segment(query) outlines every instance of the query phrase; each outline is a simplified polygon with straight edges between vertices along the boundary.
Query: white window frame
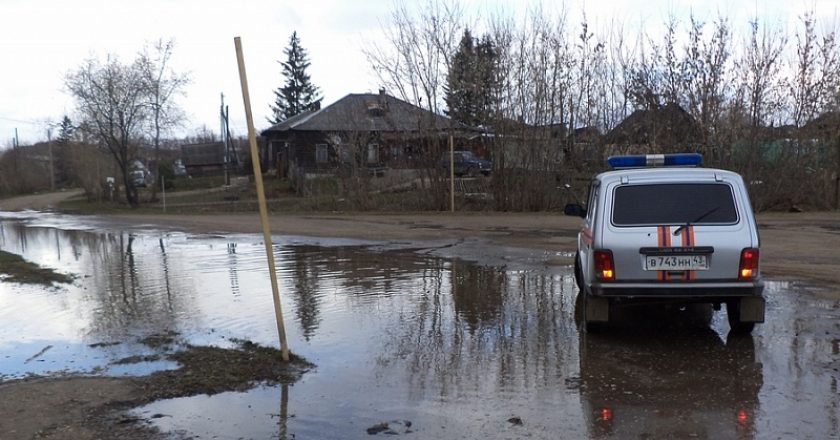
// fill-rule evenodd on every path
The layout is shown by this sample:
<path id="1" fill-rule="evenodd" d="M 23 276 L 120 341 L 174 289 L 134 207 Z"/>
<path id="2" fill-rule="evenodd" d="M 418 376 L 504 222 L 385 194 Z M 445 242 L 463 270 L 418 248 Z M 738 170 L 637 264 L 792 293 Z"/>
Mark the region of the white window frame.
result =
<path id="1" fill-rule="evenodd" d="M 329 150 L 328 144 L 324 143 L 320 143 L 315 145 L 315 160 L 317 164 L 326 164 L 329 160 Z"/>
<path id="2" fill-rule="evenodd" d="M 380 156 L 379 151 L 379 143 L 372 143 L 367 145 L 367 151 L 366 158 L 368 164 L 378 163 L 380 162 L 379 157 Z"/>

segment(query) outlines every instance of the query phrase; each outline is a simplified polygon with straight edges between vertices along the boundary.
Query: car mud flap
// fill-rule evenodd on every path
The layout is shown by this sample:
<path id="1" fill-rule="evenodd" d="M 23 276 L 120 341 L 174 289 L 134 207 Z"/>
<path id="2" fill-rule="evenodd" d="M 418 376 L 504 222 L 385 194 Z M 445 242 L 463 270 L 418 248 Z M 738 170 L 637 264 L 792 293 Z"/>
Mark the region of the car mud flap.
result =
<path id="1" fill-rule="evenodd" d="M 763 323 L 765 318 L 765 300 L 761 297 L 746 297 L 740 299 L 740 311 L 739 322 L 748 322 Z"/>
<path id="2" fill-rule="evenodd" d="M 586 305 L 585 309 L 586 317 L 586 322 L 609 322 L 609 301 L 607 298 L 588 296 L 586 299 Z"/>

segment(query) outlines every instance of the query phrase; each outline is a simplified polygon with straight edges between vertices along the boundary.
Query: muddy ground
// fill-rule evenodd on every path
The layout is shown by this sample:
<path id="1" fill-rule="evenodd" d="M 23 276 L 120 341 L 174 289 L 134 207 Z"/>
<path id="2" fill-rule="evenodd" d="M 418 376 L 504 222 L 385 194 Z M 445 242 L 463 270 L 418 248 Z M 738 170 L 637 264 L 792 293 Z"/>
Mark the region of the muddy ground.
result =
<path id="1" fill-rule="evenodd" d="M 99 438 L 153 438 L 154 432 L 139 428 L 135 421 L 119 419 L 119 410 L 165 396 L 159 392 L 167 384 L 195 376 L 195 372 L 183 367 L 178 374 L 167 379 L 157 376 L 136 379 L 118 378 L 37 378 L 0 384 L 0 438 L 94 439 Z M 547 264 L 571 264 L 569 256 L 574 250 L 579 219 L 552 213 L 521 214 L 480 212 L 476 213 L 338 214 L 271 215 L 272 234 L 373 239 L 393 242 L 474 237 L 488 240 L 487 252 L 504 253 L 511 247 L 545 250 Z M 837 250 L 840 246 L 840 212 L 815 213 L 772 213 L 758 215 L 762 244 L 762 263 L 765 276 L 776 279 L 789 279 L 830 286 L 840 282 L 840 261 Z M 112 218 L 117 224 L 156 226 L 200 233 L 222 233 L 229 232 L 256 233 L 261 231 L 258 214 L 188 216 L 184 215 L 120 215 Z M 42 209 L 52 205 L 67 194 L 1 200 L 0 210 Z M 182 396 L 202 389 L 183 389 Z M 242 382 L 231 381 L 236 387 Z M 233 357 L 242 353 L 227 353 Z"/>
<path id="2" fill-rule="evenodd" d="M 469 213 L 348 214 L 321 214 L 295 215 L 275 214 L 271 216 L 271 230 L 273 234 L 393 240 L 428 240 L 473 237 L 482 238 L 501 246 L 544 250 L 568 255 L 574 251 L 580 219 L 556 213 L 515 213 L 473 212 Z M 834 284 L 840 283 L 840 260 L 838 253 L 840 246 L 840 212 L 815 212 L 811 213 L 764 213 L 757 216 L 760 231 L 763 273 L 766 277 Z M 249 233 L 261 232 L 259 215 L 249 214 L 193 216 L 175 215 L 119 215 L 114 220 L 130 224 L 158 224 L 200 233 L 244 232 Z M 571 259 L 556 257 L 552 264 L 571 264 Z"/>
<path id="3" fill-rule="evenodd" d="M 574 250 L 576 234 L 580 224 L 580 219 L 555 213 L 502 213 L 492 212 L 440 213 L 359 214 L 314 213 L 310 214 L 272 214 L 270 218 L 272 234 L 375 239 L 394 241 L 448 239 L 460 237 L 480 237 L 501 245 L 561 252 Z M 757 216 L 761 238 L 763 272 L 767 277 L 840 284 L 840 273 L 837 252 L 840 247 L 840 212 L 779 213 L 762 213 Z M 231 232 L 258 233 L 262 231 L 259 216 L 255 213 L 241 214 L 195 215 L 136 215 L 126 214 L 114 216 L 114 221 L 129 225 L 154 224 L 200 233 L 220 233 Z M 56 207 L 60 201 L 78 195 L 77 190 L 11 198 L 0 200 L 0 210 L 47 209 Z M 568 261 L 556 261 L 562 265 Z"/>
<path id="4" fill-rule="evenodd" d="M 236 341 L 237 347 L 229 349 L 214 347 L 197 347 L 179 342 L 177 334 L 162 334 L 148 337 L 142 342 L 161 351 L 153 357 L 176 361 L 181 367 L 175 370 L 163 370 L 147 376 L 130 378 L 84 377 L 71 376 L 62 378 L 32 378 L 0 384 L 0 439 L 100 439 L 104 438 L 143 439 L 157 438 L 159 433 L 145 426 L 144 420 L 126 415 L 122 411 L 158 400 L 205 394 L 247 390 L 256 382 L 275 384 L 292 384 L 312 365 L 293 355 L 288 363 L 281 362 L 280 350 L 261 346 L 245 341 Z M 122 360 L 117 363 L 134 363 L 149 360 L 134 357 Z"/>

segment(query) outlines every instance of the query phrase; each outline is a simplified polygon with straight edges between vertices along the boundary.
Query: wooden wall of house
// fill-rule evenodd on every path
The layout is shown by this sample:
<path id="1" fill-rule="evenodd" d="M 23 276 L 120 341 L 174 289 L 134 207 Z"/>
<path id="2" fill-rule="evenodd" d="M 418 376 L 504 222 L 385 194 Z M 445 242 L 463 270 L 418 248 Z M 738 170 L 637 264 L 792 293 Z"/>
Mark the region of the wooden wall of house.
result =
<path id="1" fill-rule="evenodd" d="M 327 134 L 323 132 L 284 132 L 267 138 L 263 152 L 264 169 L 276 170 L 279 177 L 288 176 L 288 167 L 294 165 L 308 172 L 327 172 L 338 169 L 346 158 L 342 154 L 339 147 L 327 141 Z M 448 151 L 448 138 L 437 134 L 421 135 L 414 133 L 379 133 L 369 140 L 366 135 L 363 141 L 378 144 L 378 161 L 367 163 L 367 149 L 354 149 L 363 164 L 369 166 L 385 166 L 391 168 L 416 168 L 435 167 L 443 153 Z M 482 138 L 472 137 L 461 137 L 454 140 L 456 149 L 471 150 L 481 157 L 491 159 L 490 150 Z M 317 162 L 316 152 L 318 144 L 328 144 L 328 160 L 324 163 Z M 356 136 L 349 135 L 345 142 L 353 143 Z"/>

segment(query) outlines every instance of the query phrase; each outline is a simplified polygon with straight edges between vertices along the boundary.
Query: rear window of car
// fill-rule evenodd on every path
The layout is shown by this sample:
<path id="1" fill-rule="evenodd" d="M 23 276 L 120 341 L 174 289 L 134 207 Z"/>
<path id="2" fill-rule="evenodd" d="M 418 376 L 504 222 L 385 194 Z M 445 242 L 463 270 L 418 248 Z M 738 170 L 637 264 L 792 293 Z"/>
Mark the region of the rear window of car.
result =
<path id="1" fill-rule="evenodd" d="M 627 185 L 616 188 L 614 194 L 612 221 L 615 226 L 668 225 L 687 224 L 737 224 L 738 217 L 731 187 L 726 184 L 651 184 L 649 185 Z"/>

